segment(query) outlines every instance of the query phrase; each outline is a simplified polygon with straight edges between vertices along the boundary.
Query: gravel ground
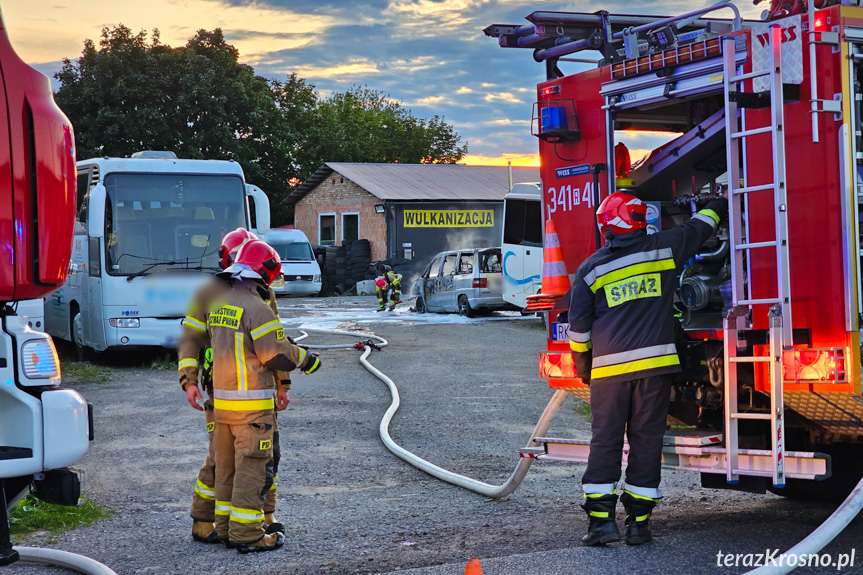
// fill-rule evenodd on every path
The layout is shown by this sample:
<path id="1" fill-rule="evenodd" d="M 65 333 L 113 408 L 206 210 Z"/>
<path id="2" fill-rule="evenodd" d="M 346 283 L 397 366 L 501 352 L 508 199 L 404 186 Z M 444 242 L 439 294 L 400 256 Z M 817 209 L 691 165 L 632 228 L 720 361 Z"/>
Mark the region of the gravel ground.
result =
<path id="1" fill-rule="evenodd" d="M 397 572 L 462 574 L 468 557 L 500 558 L 487 573 L 521 572 L 552 572 L 542 562 L 569 561 L 583 573 L 743 572 L 716 568 L 716 550 L 787 548 L 813 529 L 833 510 L 829 506 L 787 501 L 779 497 L 700 489 L 697 474 L 666 471 L 663 484 L 666 500 L 653 515 L 657 543 L 646 548 L 582 550 L 578 542 L 586 527 L 579 494 L 581 466 L 544 462 L 535 465 L 520 488 L 505 501 L 492 501 L 431 478 L 388 453 L 378 438 L 378 424 L 391 399 L 385 386 L 359 365 L 357 351 L 324 351 L 322 369 L 312 376 L 296 375 L 289 409 L 279 415 L 282 443 L 277 515 L 287 528 L 287 544 L 282 551 L 248 556 L 191 541 L 188 511 L 195 474 L 203 459 L 206 438 L 203 416 L 186 405 L 173 370 L 117 366 L 109 383 L 81 383 L 73 385 L 96 407 L 96 439 L 80 466 L 86 470 L 85 494 L 99 504 L 115 510 L 113 519 L 59 535 L 50 546 L 93 557 L 121 574 L 256 573 L 336 574 Z M 498 485 L 507 478 L 552 392 L 536 375 L 537 353 L 545 347 L 544 332 L 538 319 L 503 314 L 472 320 L 450 316 L 371 312 L 373 298 L 280 299 L 286 325 L 312 324 L 371 331 L 388 339 L 391 345 L 369 359 L 397 382 L 403 403 L 390 428 L 393 438 L 409 450 L 448 469 Z M 554 437 L 588 437 L 589 425 L 569 398 L 548 433 Z M 836 552 L 850 552 L 863 531 L 857 521 L 834 546 Z M 3 574 L 62 573 L 66 571 L 16 563 Z M 308 343 L 341 343 L 346 339 L 314 335 Z M 45 537 L 36 536 L 19 544 L 46 544 Z"/>

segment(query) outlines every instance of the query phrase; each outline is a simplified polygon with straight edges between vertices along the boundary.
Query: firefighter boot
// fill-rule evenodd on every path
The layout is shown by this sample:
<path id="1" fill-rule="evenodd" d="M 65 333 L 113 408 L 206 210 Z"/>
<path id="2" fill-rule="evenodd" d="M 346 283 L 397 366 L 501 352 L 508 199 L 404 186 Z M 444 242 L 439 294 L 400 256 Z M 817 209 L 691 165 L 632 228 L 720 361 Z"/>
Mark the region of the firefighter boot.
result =
<path id="1" fill-rule="evenodd" d="M 616 494 L 606 494 L 606 495 L 586 497 L 582 508 L 587 512 L 589 519 L 588 533 L 582 539 L 583 544 L 589 546 L 603 545 L 609 543 L 620 541 L 620 533 L 615 522 L 615 509 L 618 498 Z"/>
<path id="2" fill-rule="evenodd" d="M 626 511 L 625 528 L 625 541 L 627 545 L 640 545 L 652 541 L 652 535 L 648 527 L 648 523 L 650 515 L 657 502 L 656 500 L 631 496 L 630 492 L 626 492 L 620 497 Z"/>
<path id="3" fill-rule="evenodd" d="M 282 523 L 278 522 L 275 518 L 273 513 L 265 513 L 264 517 L 264 521 L 265 533 L 269 534 L 277 532 L 284 534 L 285 533 L 285 529 Z"/>
<path id="4" fill-rule="evenodd" d="M 193 521 L 193 525 L 192 534 L 193 540 L 204 543 L 220 543 L 221 541 L 215 529 L 215 526 L 213 522 L 199 521 Z"/>
<path id="5" fill-rule="evenodd" d="M 253 543 L 237 543 L 235 544 L 238 553 L 243 554 L 254 552 L 259 552 L 275 550 L 283 546 L 285 542 L 285 538 L 283 534 L 279 532 L 264 535 L 261 539 Z"/>

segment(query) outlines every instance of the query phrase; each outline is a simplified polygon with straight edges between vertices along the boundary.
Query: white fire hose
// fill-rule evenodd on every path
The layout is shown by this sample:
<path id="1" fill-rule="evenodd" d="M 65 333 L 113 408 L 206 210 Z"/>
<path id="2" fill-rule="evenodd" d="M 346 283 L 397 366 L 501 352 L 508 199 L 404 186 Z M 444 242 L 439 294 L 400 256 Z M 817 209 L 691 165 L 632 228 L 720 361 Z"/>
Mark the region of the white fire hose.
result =
<path id="1" fill-rule="evenodd" d="M 389 389 L 392 400 L 379 426 L 379 432 L 382 442 L 393 454 L 413 466 L 441 480 L 491 498 L 503 498 L 514 492 L 526 475 L 533 461 L 533 458 L 520 458 L 516 467 L 508 479 L 499 486 L 489 484 L 451 472 L 431 463 L 398 445 L 389 435 L 389 427 L 392 419 L 400 406 L 399 392 L 393 381 L 369 362 L 368 358 L 372 350 L 367 344 L 359 361 L 371 373 L 386 384 Z M 534 429 L 527 447 L 535 447 L 540 445 L 533 441 L 534 437 L 544 436 L 559 410 L 567 395 L 565 391 L 557 391 L 547 405 Z M 373 335 L 323 329 L 308 329 L 304 327 L 298 329 L 304 334 L 295 340 L 299 341 L 308 337 L 306 331 L 357 337 L 364 339 L 375 339 L 381 342 L 380 347 L 388 345 L 385 339 Z M 356 348 L 351 344 L 325 346 L 315 345 L 303 345 L 311 349 L 325 349 Z"/>
<path id="2" fill-rule="evenodd" d="M 69 552 L 42 548 L 21 547 L 15 546 L 14 549 L 20 554 L 20 561 L 63 568 L 89 575 L 118 575 L 112 569 L 92 559 Z"/>

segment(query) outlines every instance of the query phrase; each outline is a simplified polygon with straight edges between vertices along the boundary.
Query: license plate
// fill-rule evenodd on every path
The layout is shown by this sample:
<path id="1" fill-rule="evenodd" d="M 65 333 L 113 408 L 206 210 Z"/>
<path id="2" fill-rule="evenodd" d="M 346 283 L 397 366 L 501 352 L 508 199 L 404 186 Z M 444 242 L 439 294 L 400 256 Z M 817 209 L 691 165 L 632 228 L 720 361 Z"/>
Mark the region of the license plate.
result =
<path id="1" fill-rule="evenodd" d="M 285 281 L 283 277 L 280 277 L 276 279 L 271 283 L 271 287 L 275 289 L 285 287 Z"/>
<path id="2" fill-rule="evenodd" d="M 552 337 L 553 341 L 568 341 L 569 323 L 552 323 Z"/>

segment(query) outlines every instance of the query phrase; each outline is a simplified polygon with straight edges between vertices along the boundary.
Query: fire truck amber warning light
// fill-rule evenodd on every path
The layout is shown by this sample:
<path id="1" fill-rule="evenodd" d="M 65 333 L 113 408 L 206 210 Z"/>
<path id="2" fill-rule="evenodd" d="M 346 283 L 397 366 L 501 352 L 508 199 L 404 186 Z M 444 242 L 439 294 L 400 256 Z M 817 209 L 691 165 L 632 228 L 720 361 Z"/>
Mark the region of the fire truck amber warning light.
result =
<path id="1" fill-rule="evenodd" d="M 59 364 L 55 349 L 51 340 L 33 340 L 24 343 L 21 349 L 21 354 L 24 373 L 26 377 L 33 379 L 49 379 L 59 376 Z"/>
<path id="2" fill-rule="evenodd" d="M 549 352 L 545 353 L 540 353 L 539 365 L 540 379 L 546 380 L 551 379 L 575 379 L 577 376 L 573 358 L 571 352 Z"/>

